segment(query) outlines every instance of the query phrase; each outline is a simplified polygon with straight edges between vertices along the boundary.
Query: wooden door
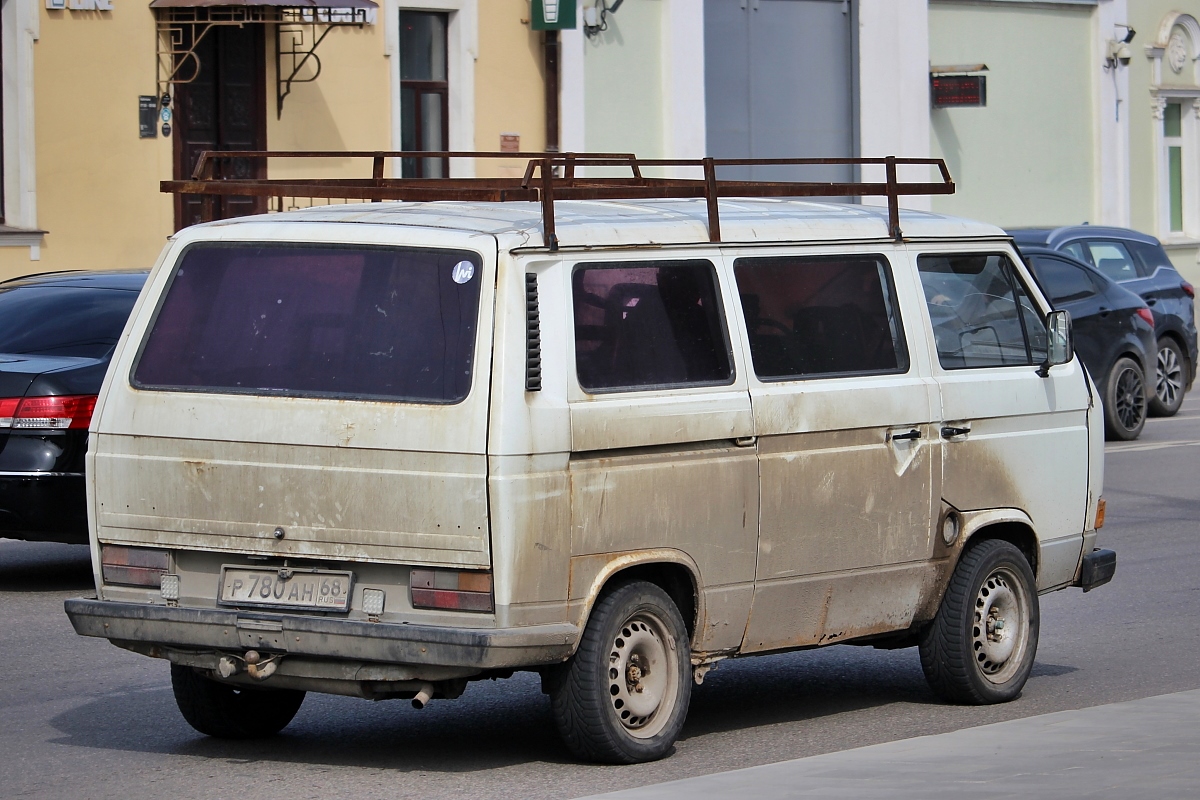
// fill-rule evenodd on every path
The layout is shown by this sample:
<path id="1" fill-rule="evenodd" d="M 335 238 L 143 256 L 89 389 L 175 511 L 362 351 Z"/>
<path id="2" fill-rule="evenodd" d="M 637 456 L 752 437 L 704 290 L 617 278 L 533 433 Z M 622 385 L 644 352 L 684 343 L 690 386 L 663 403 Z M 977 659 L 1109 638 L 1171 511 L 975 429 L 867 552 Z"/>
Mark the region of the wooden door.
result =
<path id="1" fill-rule="evenodd" d="M 266 150 L 265 47 L 262 26 L 242 27 L 213 27 L 199 39 L 194 50 L 195 61 L 182 67 L 181 77 L 196 76 L 192 81 L 176 85 L 176 128 L 174 142 L 175 179 L 186 179 L 191 176 L 200 153 L 205 150 Z M 266 198 L 224 197 L 213 200 L 213 218 L 218 219 L 266 212 Z M 257 163 L 247 158 L 217 164 L 216 176 L 266 178 L 266 161 Z M 176 229 L 203 221 L 203 199 L 199 196 L 176 196 Z M 185 36 L 195 34 L 185 27 Z"/>

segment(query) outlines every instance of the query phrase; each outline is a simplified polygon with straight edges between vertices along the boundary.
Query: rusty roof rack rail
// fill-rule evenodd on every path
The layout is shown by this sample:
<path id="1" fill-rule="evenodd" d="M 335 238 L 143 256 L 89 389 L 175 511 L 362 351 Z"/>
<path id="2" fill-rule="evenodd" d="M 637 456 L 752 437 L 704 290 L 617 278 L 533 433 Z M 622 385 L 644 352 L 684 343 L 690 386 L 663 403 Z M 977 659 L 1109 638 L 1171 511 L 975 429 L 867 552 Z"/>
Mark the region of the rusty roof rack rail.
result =
<path id="1" fill-rule="evenodd" d="M 542 204 L 544 243 L 552 250 L 559 248 L 555 228 L 554 202 L 558 200 L 705 198 L 710 242 L 721 242 L 718 198 L 886 196 L 889 210 L 888 235 L 897 240 L 904 238 L 899 223 L 899 196 L 952 194 L 956 188 L 943 159 L 883 157 L 879 158 L 641 159 L 630 153 L 528 153 L 456 151 L 205 151 L 200 155 L 191 180 L 161 181 L 162 192 L 204 196 L 203 219 L 212 219 L 215 196 L 292 197 L 380 201 L 534 201 Z M 321 159 L 372 158 L 372 177 L 345 179 L 266 179 L 222 176 L 217 164 L 237 159 Z M 386 160 L 396 158 L 446 159 L 525 159 L 527 163 L 522 177 L 464 178 L 384 178 Z M 815 166 L 825 165 L 883 166 L 885 178 L 883 182 L 743 181 L 717 179 L 718 167 Z M 937 166 L 941 180 L 930 182 L 900 182 L 897 177 L 898 166 Z M 699 168 L 703 175 L 702 179 L 646 177 L 645 169 Z M 629 177 L 586 177 L 577 175 L 578 168 L 628 168 Z"/>

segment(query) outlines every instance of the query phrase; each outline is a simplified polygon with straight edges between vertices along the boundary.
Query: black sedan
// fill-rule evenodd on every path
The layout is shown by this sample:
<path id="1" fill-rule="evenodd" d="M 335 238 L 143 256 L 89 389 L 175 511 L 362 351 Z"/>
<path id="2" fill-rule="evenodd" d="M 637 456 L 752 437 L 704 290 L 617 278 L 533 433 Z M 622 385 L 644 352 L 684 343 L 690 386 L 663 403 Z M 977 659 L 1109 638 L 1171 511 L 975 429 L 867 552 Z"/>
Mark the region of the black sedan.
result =
<path id="1" fill-rule="evenodd" d="M 1056 308 L 1069 311 L 1072 318 L 1075 348 L 1101 393 L 1108 437 L 1122 440 L 1136 439 L 1143 429 L 1153 388 L 1146 383 L 1146 374 L 1153 375 L 1156 354 L 1155 319 L 1145 301 L 1092 267 L 1059 251 L 1038 247 L 1022 247 L 1021 251 L 1046 295 Z"/>
<path id="2" fill-rule="evenodd" d="M 1051 229 L 1019 229 L 1010 231 L 1019 247 L 1042 246 L 1064 252 L 1092 266 L 1107 277 L 1140 296 L 1148 304 L 1154 317 L 1157 343 L 1151 391 L 1149 395 L 1149 412 L 1158 416 L 1171 416 L 1178 411 L 1196 376 L 1198 355 L 1197 330 L 1194 304 L 1195 288 L 1183 278 L 1171 263 L 1163 246 L 1156 238 L 1130 229 L 1082 225 Z"/>
<path id="3" fill-rule="evenodd" d="M 88 535 L 84 477 L 84 459 L 91 416 L 112 353 L 148 273 L 140 272 L 61 272 L 30 276 L 0 283 L 0 537 L 74 543 L 87 543 Z"/>

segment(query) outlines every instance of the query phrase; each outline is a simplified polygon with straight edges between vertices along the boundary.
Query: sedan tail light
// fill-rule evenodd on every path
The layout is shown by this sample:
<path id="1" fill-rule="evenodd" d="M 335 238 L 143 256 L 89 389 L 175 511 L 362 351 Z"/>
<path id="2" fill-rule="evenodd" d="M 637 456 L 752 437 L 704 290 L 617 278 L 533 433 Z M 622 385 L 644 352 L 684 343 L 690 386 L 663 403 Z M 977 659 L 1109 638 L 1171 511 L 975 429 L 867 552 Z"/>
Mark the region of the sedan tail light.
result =
<path id="1" fill-rule="evenodd" d="M 0 398 L 0 429 L 85 429 L 89 427 L 97 399 L 97 395 L 77 395 L 16 398 Z"/>
<path id="2" fill-rule="evenodd" d="M 1135 313 L 1153 329 L 1155 324 L 1152 312 L 1147 308 L 1138 308 Z"/>
<path id="3" fill-rule="evenodd" d="M 1195 290 L 1192 284 L 1186 281 L 1182 281 L 1181 286 L 1182 290 L 1191 298 L 1195 298 Z"/>

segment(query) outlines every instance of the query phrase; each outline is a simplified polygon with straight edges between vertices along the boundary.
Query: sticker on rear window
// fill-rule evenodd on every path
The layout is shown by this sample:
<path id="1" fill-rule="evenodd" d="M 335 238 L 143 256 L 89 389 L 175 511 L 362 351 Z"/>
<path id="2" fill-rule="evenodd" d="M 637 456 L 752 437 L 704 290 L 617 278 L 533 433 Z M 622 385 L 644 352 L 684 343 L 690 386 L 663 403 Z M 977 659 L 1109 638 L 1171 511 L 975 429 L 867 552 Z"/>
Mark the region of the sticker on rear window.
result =
<path id="1" fill-rule="evenodd" d="M 456 284 L 464 284 L 471 280 L 475 271 L 474 265 L 469 261 L 464 260 L 457 263 L 454 267 L 452 273 L 452 278 Z"/>

